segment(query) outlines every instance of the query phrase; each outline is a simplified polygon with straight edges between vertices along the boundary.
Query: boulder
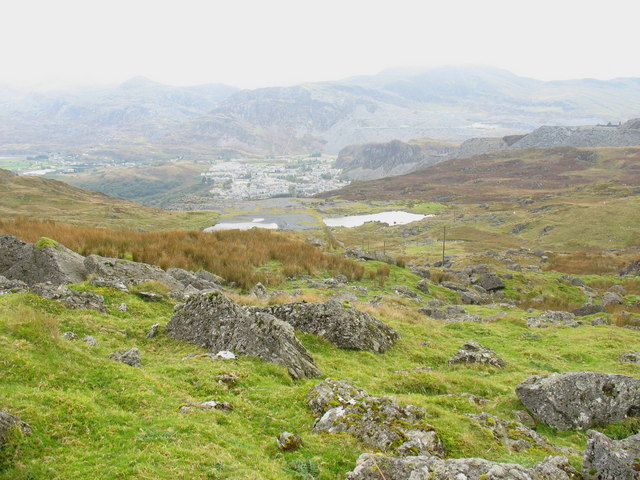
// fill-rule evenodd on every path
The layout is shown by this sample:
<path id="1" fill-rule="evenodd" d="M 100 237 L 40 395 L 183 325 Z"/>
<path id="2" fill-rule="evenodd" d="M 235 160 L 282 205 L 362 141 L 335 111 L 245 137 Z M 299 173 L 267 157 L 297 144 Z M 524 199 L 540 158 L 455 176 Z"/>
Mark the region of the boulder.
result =
<path id="1" fill-rule="evenodd" d="M 481 345 L 474 341 L 468 341 L 461 347 L 459 351 L 450 358 L 448 362 L 451 365 L 465 363 L 487 364 L 499 368 L 506 366 L 506 361 L 499 357 L 496 352 Z"/>
<path id="2" fill-rule="evenodd" d="M 561 311 L 546 311 L 536 317 L 526 317 L 527 325 L 532 328 L 545 328 L 553 326 L 564 326 L 577 327 L 581 325 L 575 318 L 573 313 Z"/>
<path id="3" fill-rule="evenodd" d="M 470 305 L 481 305 L 491 303 L 491 297 L 488 295 L 479 293 L 472 290 L 466 290 L 460 292 L 460 296 L 462 303 Z"/>
<path id="4" fill-rule="evenodd" d="M 400 336 L 397 332 L 375 317 L 354 307 L 345 305 L 335 301 L 330 301 L 323 303 L 292 303 L 270 306 L 262 308 L 254 307 L 249 311 L 266 313 L 290 324 L 294 328 L 303 332 L 319 335 L 338 347 L 346 349 L 365 350 L 381 353 L 389 349 Z"/>
<path id="5" fill-rule="evenodd" d="M 28 286 L 25 282 L 18 280 L 10 280 L 0 274 L 0 295 L 4 294 L 13 293 L 19 293 L 28 291 Z"/>
<path id="6" fill-rule="evenodd" d="M 319 376 L 321 374 L 306 350 L 294 335 L 294 330 L 291 325 L 263 312 L 248 312 L 220 292 L 214 291 L 190 298 L 172 317 L 166 328 L 166 333 L 179 340 L 185 340 L 217 352 L 223 350 L 238 354 L 255 356 L 265 361 L 283 365 L 294 379 Z"/>
<path id="7" fill-rule="evenodd" d="M 374 397 L 344 381 L 327 380 L 317 385 L 311 392 L 306 403 L 320 416 L 313 427 L 316 432 L 340 433 L 344 432 L 352 434 L 368 447 L 383 451 L 390 451 L 400 455 L 433 455 L 442 456 L 444 453 L 442 444 L 436 432 L 426 421 L 426 412 L 421 408 L 411 405 L 400 405 L 393 397 Z"/>
<path id="8" fill-rule="evenodd" d="M 199 271 L 195 273 L 179 268 L 168 268 L 166 273 L 182 284 L 185 288 L 190 286 L 199 291 L 206 290 L 218 289 L 223 282 L 222 278 L 205 271 Z"/>
<path id="9" fill-rule="evenodd" d="M 259 298 L 263 298 L 269 295 L 267 289 L 262 283 L 258 282 L 253 287 L 250 292 L 250 295 L 253 295 Z"/>
<path id="10" fill-rule="evenodd" d="M 11 235 L 0 234 L 0 274 L 11 280 L 20 280 L 31 286 L 41 282 L 45 279 L 55 285 L 62 285 L 84 281 L 87 275 L 83 256 L 53 241 L 49 241 L 35 244 L 24 242 Z"/>
<path id="11" fill-rule="evenodd" d="M 97 275 L 105 280 L 123 283 L 127 287 L 148 281 L 153 281 L 160 282 L 168 286 L 171 291 L 182 291 L 186 286 L 159 267 L 153 265 L 121 259 L 104 257 L 97 255 L 89 255 L 84 259 L 84 266 L 87 273 Z"/>
<path id="12" fill-rule="evenodd" d="M 123 352 L 115 352 L 110 355 L 109 358 L 115 361 L 119 362 L 124 363 L 133 367 L 141 367 L 142 365 L 139 350 L 134 347 Z"/>
<path id="13" fill-rule="evenodd" d="M 415 266 L 411 265 L 410 268 L 411 272 L 418 276 L 423 278 L 424 279 L 430 279 L 431 277 L 431 273 L 427 266 Z"/>
<path id="14" fill-rule="evenodd" d="M 29 291 L 44 298 L 61 303 L 68 308 L 75 309 L 86 309 L 98 311 L 103 313 L 107 312 L 104 302 L 104 296 L 88 292 L 84 292 L 72 290 L 63 285 L 55 286 L 49 283 L 42 283 L 34 285 Z"/>
<path id="15" fill-rule="evenodd" d="M 419 295 L 408 287 L 403 285 L 397 285 L 392 287 L 392 289 L 396 294 L 397 295 L 406 297 L 412 299 L 416 299 Z"/>
<path id="16" fill-rule="evenodd" d="M 478 284 L 487 291 L 492 291 L 497 290 L 504 289 L 506 286 L 504 282 L 501 278 L 494 274 L 490 273 L 485 273 L 479 278 Z"/>
<path id="17" fill-rule="evenodd" d="M 156 322 L 150 328 L 146 335 L 146 337 L 147 339 L 154 338 L 157 334 L 159 330 L 160 324 Z"/>
<path id="18" fill-rule="evenodd" d="M 0 448 L 5 443 L 12 429 L 17 428 L 24 433 L 30 433 L 32 430 L 30 426 L 17 417 L 8 413 L 7 411 L 0 410 Z"/>
<path id="19" fill-rule="evenodd" d="M 116 289 L 125 292 L 129 291 L 126 285 L 122 282 L 118 280 L 112 279 L 108 279 L 101 277 L 97 276 L 90 279 L 90 284 L 99 287 L 104 287 Z"/>
<path id="20" fill-rule="evenodd" d="M 433 456 L 397 457 L 388 457 L 371 454 L 363 454 L 358 459 L 355 469 L 347 474 L 347 480 L 379 480 L 383 478 L 390 480 L 521 480 L 577 480 L 581 475 L 570 465 L 567 457 L 549 457 L 530 468 L 526 468 L 516 464 L 499 463 L 478 458 L 443 459 Z"/>
<path id="21" fill-rule="evenodd" d="M 585 479 L 590 480 L 640 480 L 640 433 L 619 441 L 613 440 L 605 435 L 593 430 L 589 430 L 587 444 L 584 452 L 582 472 Z"/>
<path id="22" fill-rule="evenodd" d="M 620 270 L 619 275 L 622 276 L 640 276 L 640 260 L 636 260 L 631 262 Z"/>
<path id="23" fill-rule="evenodd" d="M 428 282 L 424 279 L 421 280 L 416 283 L 416 288 L 420 291 L 425 294 L 429 294 L 430 293 L 429 286 Z"/>
<path id="24" fill-rule="evenodd" d="M 139 291 L 135 293 L 137 296 L 146 301 L 156 302 L 164 299 L 164 295 L 153 292 L 143 291 Z"/>
<path id="25" fill-rule="evenodd" d="M 640 352 L 630 352 L 621 355 L 620 360 L 621 362 L 625 362 L 634 363 L 640 364 Z"/>
<path id="26" fill-rule="evenodd" d="M 299 449 L 302 445 L 302 440 L 300 436 L 294 433 L 288 432 L 285 431 L 278 436 L 277 441 L 278 448 L 284 451 L 294 451 Z"/>
<path id="27" fill-rule="evenodd" d="M 607 291 L 603 296 L 602 302 L 603 306 L 614 305 L 619 305 L 624 304 L 624 298 L 619 294 L 615 292 Z"/>
<path id="28" fill-rule="evenodd" d="M 584 316 L 596 314 L 605 312 L 603 305 L 597 304 L 584 304 L 583 306 L 576 309 L 571 312 L 576 317 L 580 316 Z"/>
<path id="29" fill-rule="evenodd" d="M 640 379 L 624 375 L 587 372 L 571 372 L 563 374 L 556 373 L 531 376 L 516 387 L 516 393 L 520 400 L 537 420 L 560 430 L 579 429 L 586 429 L 598 426 L 604 426 L 628 417 L 640 416 Z"/>

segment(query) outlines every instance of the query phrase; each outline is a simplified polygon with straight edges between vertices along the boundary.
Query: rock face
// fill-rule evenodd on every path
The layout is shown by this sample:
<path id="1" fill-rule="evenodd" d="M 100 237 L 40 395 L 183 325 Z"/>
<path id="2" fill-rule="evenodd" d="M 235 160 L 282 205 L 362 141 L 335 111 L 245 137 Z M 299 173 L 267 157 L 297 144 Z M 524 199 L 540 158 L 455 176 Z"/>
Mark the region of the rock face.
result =
<path id="1" fill-rule="evenodd" d="M 640 416 L 640 379 L 622 375 L 587 372 L 573 372 L 564 374 L 533 375 L 517 386 L 516 393 L 521 401 L 537 420 L 560 430 L 577 429 L 585 429 L 597 426 L 601 426 L 630 417 Z"/>
<path id="2" fill-rule="evenodd" d="M 516 464 L 499 463 L 477 458 L 443 459 L 432 456 L 398 457 L 393 458 L 370 454 L 362 454 L 357 461 L 356 468 L 351 472 L 347 473 L 347 480 L 379 480 L 383 478 L 397 480 L 572 480 L 580 478 L 580 473 L 571 467 L 566 457 L 549 457 L 530 468 L 526 468 Z"/>
<path id="3" fill-rule="evenodd" d="M 6 412 L 0 409 L 0 448 L 6 442 L 8 434 L 12 428 L 19 428 L 24 433 L 31 433 L 31 427 L 17 417 Z"/>
<path id="4" fill-rule="evenodd" d="M 86 278 L 86 270 L 83 263 L 85 258 L 60 244 L 51 244 L 40 246 L 36 244 L 24 242 L 11 235 L 0 235 L 0 274 L 11 280 L 20 280 L 31 286 L 41 282 L 45 279 L 55 285 L 60 285 L 81 282 Z"/>
<path id="5" fill-rule="evenodd" d="M 251 311 L 268 313 L 283 321 L 287 322 L 297 330 L 321 336 L 340 348 L 359 350 L 366 350 L 381 353 L 389 349 L 398 338 L 399 334 L 374 316 L 350 306 L 345 306 L 337 301 L 329 301 L 325 303 L 292 303 L 261 308 L 252 308 Z"/>
<path id="6" fill-rule="evenodd" d="M 425 419 L 427 413 L 422 409 L 412 405 L 400 406 L 393 397 L 373 397 L 363 390 L 358 389 L 346 381 L 327 380 L 317 385 L 310 393 L 306 404 L 320 416 L 314 426 L 314 430 L 335 433 L 345 432 L 353 435 L 369 447 L 384 451 L 391 451 L 400 455 L 443 455 L 444 451 L 438 435 Z"/>
<path id="7" fill-rule="evenodd" d="M 487 364 L 499 368 L 506 366 L 506 361 L 499 357 L 496 352 L 481 345 L 474 341 L 468 341 L 461 347 L 459 351 L 450 358 L 448 362 L 450 365 L 464 363 Z"/>
<path id="8" fill-rule="evenodd" d="M 603 434 L 592 430 L 588 431 L 589 436 L 584 454 L 582 473 L 587 480 L 640 480 L 640 434 L 635 435 L 619 441 L 613 440 Z"/>
<path id="9" fill-rule="evenodd" d="M 229 350 L 237 354 L 256 356 L 263 360 L 285 366 L 293 379 L 319 376 L 321 374 L 306 350 L 296 338 L 292 326 L 268 314 L 260 312 L 249 313 L 220 292 L 210 292 L 190 298 L 172 317 L 166 328 L 166 332 L 174 338 L 191 342 L 214 351 Z"/>

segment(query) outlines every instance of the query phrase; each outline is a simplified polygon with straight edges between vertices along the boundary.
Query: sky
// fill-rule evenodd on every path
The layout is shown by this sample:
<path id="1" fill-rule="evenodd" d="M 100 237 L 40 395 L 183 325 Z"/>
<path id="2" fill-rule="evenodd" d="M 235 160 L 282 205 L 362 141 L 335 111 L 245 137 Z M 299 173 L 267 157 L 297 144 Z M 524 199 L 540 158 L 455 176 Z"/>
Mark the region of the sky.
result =
<path id="1" fill-rule="evenodd" d="M 581 78 L 640 77 L 640 59 L 637 53 L 637 23 L 640 16 L 639 0 L 578 1 L 570 0 L 470 0 L 366 0 L 154 0 L 5 0 L 0 7 L 0 84 L 40 88 L 88 84 L 113 85 L 139 75 L 170 85 L 225 83 L 243 88 L 288 85 L 312 81 L 336 80 L 395 67 L 434 67 L 448 65 L 487 65 L 506 69 L 516 74 L 546 80 Z"/>

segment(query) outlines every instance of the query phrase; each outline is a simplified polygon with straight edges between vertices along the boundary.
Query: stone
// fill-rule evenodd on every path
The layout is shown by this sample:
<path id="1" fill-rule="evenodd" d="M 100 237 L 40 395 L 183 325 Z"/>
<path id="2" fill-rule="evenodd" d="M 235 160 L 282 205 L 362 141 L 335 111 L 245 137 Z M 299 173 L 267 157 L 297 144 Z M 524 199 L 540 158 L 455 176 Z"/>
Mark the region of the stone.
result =
<path id="1" fill-rule="evenodd" d="M 411 266 L 410 268 L 412 273 L 424 279 L 429 279 L 431 278 L 431 274 L 430 270 L 426 267 L 422 266 Z"/>
<path id="2" fill-rule="evenodd" d="M 156 302 L 156 301 L 160 301 L 165 297 L 162 295 L 157 293 L 145 291 L 138 291 L 140 292 L 136 292 L 136 295 L 144 300 Z"/>
<path id="3" fill-rule="evenodd" d="M 123 352 L 115 352 L 110 355 L 109 358 L 115 361 L 119 362 L 124 363 L 133 367 L 141 367 L 142 365 L 139 350 L 134 347 Z"/>
<path id="4" fill-rule="evenodd" d="M 239 375 L 234 372 L 227 372 L 223 373 L 213 376 L 216 382 L 229 388 L 234 386 L 238 383 L 239 379 Z"/>
<path id="5" fill-rule="evenodd" d="M 220 402 L 211 400 L 205 402 L 189 404 L 190 405 L 184 405 L 179 408 L 179 412 L 184 414 L 188 412 L 193 409 L 208 411 L 216 410 L 227 411 L 233 411 L 233 406 L 228 402 Z"/>
<path id="6" fill-rule="evenodd" d="M 603 306 L 614 305 L 619 305 L 624 304 L 624 298 L 619 294 L 615 292 L 612 292 L 608 291 L 603 295 L 603 299 L 602 302 Z"/>
<path id="7" fill-rule="evenodd" d="M 4 294 L 15 293 L 20 293 L 28 291 L 28 286 L 25 282 L 18 280 L 10 280 L 0 274 L 0 295 Z"/>
<path id="8" fill-rule="evenodd" d="M 260 308 L 254 307 L 249 310 L 253 312 L 264 312 L 290 324 L 295 329 L 307 333 L 319 335 L 338 347 L 344 349 L 365 350 L 382 353 L 389 349 L 400 336 L 397 332 L 372 315 L 352 307 L 333 301 L 322 303 L 291 303 Z"/>
<path id="9" fill-rule="evenodd" d="M 581 279 L 577 277 L 569 275 L 563 275 L 558 278 L 574 286 L 582 286 L 582 287 L 586 286 L 585 282 Z"/>
<path id="10" fill-rule="evenodd" d="M 586 429 L 598 426 L 604 426 L 628 417 L 640 417 L 640 379 L 624 375 L 587 372 L 571 372 L 563 374 L 556 373 L 531 376 L 516 387 L 516 393 L 520 400 L 536 420 L 561 430 L 578 429 Z"/>
<path id="11" fill-rule="evenodd" d="M 128 287 L 141 283 L 149 281 L 155 281 L 165 284 L 171 291 L 182 291 L 186 286 L 159 267 L 153 265 L 121 259 L 104 257 L 97 255 L 90 255 L 85 258 L 83 263 L 87 273 L 96 275 L 106 280 L 124 283 Z"/>
<path id="12" fill-rule="evenodd" d="M 574 316 L 584 316 L 596 314 L 605 312 L 603 305 L 595 304 L 586 304 L 576 309 L 571 312 Z"/>
<path id="13" fill-rule="evenodd" d="M 460 283 L 449 281 L 442 281 L 441 283 L 440 281 L 440 286 L 456 291 L 467 291 L 468 287 Z"/>
<path id="14" fill-rule="evenodd" d="M 526 317 L 527 325 L 532 328 L 544 328 L 554 326 L 564 326 L 577 327 L 581 325 L 580 323 L 575 320 L 575 316 L 573 313 L 561 311 L 546 311 L 536 317 Z"/>
<path id="15" fill-rule="evenodd" d="M 408 287 L 403 285 L 397 285 L 392 287 L 392 289 L 396 294 L 397 295 L 403 296 L 412 299 L 416 299 L 419 295 Z"/>
<path id="16" fill-rule="evenodd" d="M 128 304 L 123 302 L 124 303 L 120 303 L 117 308 L 120 312 L 126 312 L 128 309 Z"/>
<path id="17" fill-rule="evenodd" d="M 421 292 L 425 294 L 430 294 L 429 285 L 427 281 L 423 279 L 423 280 L 418 281 L 417 285 L 416 283 L 416 288 Z"/>
<path id="18" fill-rule="evenodd" d="M 62 338 L 67 339 L 65 340 L 73 341 L 77 339 L 77 335 L 73 332 L 72 331 L 68 331 L 63 333 Z"/>
<path id="19" fill-rule="evenodd" d="M 45 279 L 53 285 L 62 285 L 81 282 L 88 276 L 84 263 L 84 257 L 56 242 L 50 241 L 35 244 L 24 242 L 11 235 L 0 234 L 0 274 L 11 280 L 20 280 L 31 286 L 41 283 Z"/>
<path id="20" fill-rule="evenodd" d="M 217 352 L 214 356 L 214 358 L 218 359 L 229 360 L 233 360 L 237 358 L 235 354 L 230 351 L 224 350 Z"/>
<path id="21" fill-rule="evenodd" d="M 499 368 L 506 366 L 506 361 L 499 357 L 495 351 L 482 346 L 478 343 L 474 341 L 468 341 L 461 347 L 459 351 L 450 358 L 448 362 L 451 365 L 465 363 L 487 364 Z"/>
<path id="22" fill-rule="evenodd" d="M 154 323 L 149 330 L 146 335 L 146 338 L 151 339 L 149 338 L 154 338 L 157 334 L 158 333 L 160 324 L 158 323 Z"/>
<path id="23" fill-rule="evenodd" d="M 101 277 L 97 276 L 90 279 L 90 284 L 99 287 L 103 287 L 112 288 L 124 292 L 128 292 L 129 290 L 127 286 L 122 282 L 116 279 L 108 279 Z"/>
<path id="24" fill-rule="evenodd" d="M 514 464 L 499 463 L 478 458 L 441 459 L 435 456 L 391 457 L 365 453 L 358 458 L 355 469 L 347 474 L 347 480 L 413 480 L 576 480 L 580 478 L 580 474 L 569 464 L 567 457 L 549 457 L 529 468 Z"/>
<path id="25" fill-rule="evenodd" d="M 636 260 L 631 262 L 626 266 L 621 269 L 619 273 L 620 276 L 640 276 L 640 260 Z M 1 270 L 0 273 L 2 273 Z"/>
<path id="26" fill-rule="evenodd" d="M 313 427 L 315 432 L 342 433 L 350 433 L 368 447 L 383 451 L 390 451 L 400 455 L 418 455 L 425 454 L 441 456 L 445 453 L 442 444 L 435 430 L 426 421 L 426 412 L 421 408 L 411 405 L 400 405 L 393 397 L 374 397 L 346 382 L 329 379 L 318 384 L 310 393 L 307 399 L 307 405 L 319 415 Z"/>
<path id="27" fill-rule="evenodd" d="M 200 271 L 195 273 L 179 268 L 168 268 L 166 273 L 182 284 L 186 288 L 191 287 L 196 291 L 219 289 L 220 285 L 224 282 L 221 278 L 212 274 L 206 275 L 210 272 Z"/>
<path id="28" fill-rule="evenodd" d="M 477 293 L 471 290 L 460 291 L 460 296 L 462 303 L 470 305 L 480 305 L 487 304 L 491 302 L 491 297 L 485 294 Z"/>
<path id="29" fill-rule="evenodd" d="M 633 435 L 625 439 L 616 441 L 597 431 L 589 430 L 587 444 L 584 452 L 582 474 L 586 480 L 640 480 L 640 434 Z"/>
<path id="30" fill-rule="evenodd" d="M 630 352 L 621 355 L 620 360 L 621 362 L 625 362 L 634 363 L 640 364 L 640 352 Z"/>
<path id="31" fill-rule="evenodd" d="M 293 327 L 271 315 L 261 312 L 248 312 L 220 292 L 214 291 L 190 298 L 172 317 L 166 328 L 167 334 L 179 340 L 185 340 L 213 351 L 228 350 L 237 354 L 255 356 L 265 361 L 283 365 L 294 379 L 314 377 L 321 374 L 309 354 L 295 336 Z"/>
<path id="32" fill-rule="evenodd" d="M 513 410 L 512 413 L 518 422 L 519 422 L 527 427 L 531 428 L 535 428 L 536 424 L 535 420 L 529 413 L 524 410 Z"/>
<path id="33" fill-rule="evenodd" d="M 625 289 L 623 285 L 617 284 L 612 286 L 607 290 L 610 292 L 614 292 L 624 296 L 625 293 Z"/>
<path id="34" fill-rule="evenodd" d="M 107 312 L 104 302 L 104 296 L 88 292 L 83 292 L 70 289 L 63 285 L 55 286 L 49 283 L 42 283 L 34 285 L 29 291 L 46 299 L 55 301 L 60 303 L 71 309 L 86 309 L 98 311 L 103 313 Z"/>
<path id="35" fill-rule="evenodd" d="M 288 432 L 285 431 L 278 436 L 277 441 L 278 448 L 284 451 L 295 451 L 299 449 L 302 445 L 302 440 L 300 436 L 294 433 Z"/>
<path id="36" fill-rule="evenodd" d="M 24 422 L 19 418 L 3 410 L 0 410 L 0 448 L 6 443 L 12 429 L 16 428 L 26 434 L 31 433 L 32 429 L 28 424 Z"/>
<path id="37" fill-rule="evenodd" d="M 267 289 L 262 283 L 258 282 L 254 286 L 251 290 L 249 295 L 253 295 L 259 298 L 263 298 L 269 295 Z"/>
<path id="38" fill-rule="evenodd" d="M 501 278 L 494 274 L 488 273 L 484 273 L 481 277 L 478 282 L 481 287 L 488 291 L 492 291 L 497 290 L 504 289 L 506 286 L 504 282 Z"/>
<path id="39" fill-rule="evenodd" d="M 90 346 L 97 346 L 97 340 L 92 336 L 88 335 L 83 338 L 83 341 Z"/>

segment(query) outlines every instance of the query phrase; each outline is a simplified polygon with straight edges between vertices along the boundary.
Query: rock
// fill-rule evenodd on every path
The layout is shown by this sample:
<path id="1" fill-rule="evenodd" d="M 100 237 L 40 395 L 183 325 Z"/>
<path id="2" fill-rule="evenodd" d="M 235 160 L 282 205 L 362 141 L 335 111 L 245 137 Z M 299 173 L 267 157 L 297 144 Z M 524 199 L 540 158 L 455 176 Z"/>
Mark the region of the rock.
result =
<path id="1" fill-rule="evenodd" d="M 591 319 L 591 324 L 592 326 L 605 325 L 610 325 L 612 321 L 608 318 L 604 317 L 598 317 L 596 318 Z"/>
<path id="2" fill-rule="evenodd" d="M 267 288 L 261 283 L 259 282 L 254 285 L 250 292 L 250 295 L 253 295 L 259 298 L 263 298 L 267 296 L 268 294 Z"/>
<path id="3" fill-rule="evenodd" d="M 517 421 L 526 426 L 530 428 L 535 428 L 536 424 L 535 419 L 527 412 L 523 410 L 513 410 L 512 412 Z"/>
<path id="4" fill-rule="evenodd" d="M 179 268 L 168 268 L 166 273 L 182 284 L 185 288 L 192 287 L 195 291 L 199 291 L 217 289 L 225 282 L 219 277 L 202 270 L 195 273 Z"/>
<path id="5" fill-rule="evenodd" d="M 160 301 L 165 297 L 162 295 L 157 293 L 145 291 L 138 291 L 140 292 L 136 292 L 136 295 L 144 300 L 156 302 L 156 301 Z"/>
<path id="6" fill-rule="evenodd" d="M 417 293 L 406 286 L 402 285 L 396 285 L 398 286 L 393 286 L 392 288 L 397 295 L 404 296 L 413 299 L 418 298 L 418 294 Z"/>
<path id="7" fill-rule="evenodd" d="M 252 307 L 250 311 L 267 313 L 289 324 L 298 330 L 308 333 L 319 335 L 338 347 L 346 349 L 365 350 L 381 353 L 389 349 L 398 338 L 399 334 L 374 316 L 350 306 L 346 306 L 333 300 L 323 303 L 293 303 L 270 306 L 262 308 Z"/>
<path id="8" fill-rule="evenodd" d="M 338 274 L 333 278 L 340 284 L 344 284 L 348 283 L 349 280 L 348 279 L 344 274 Z"/>
<path id="9" fill-rule="evenodd" d="M 420 280 L 416 285 L 416 288 L 421 292 L 425 294 L 429 294 L 430 290 L 429 289 L 429 285 L 427 281 L 423 279 L 424 280 Z"/>
<path id="10" fill-rule="evenodd" d="M 88 336 L 90 335 L 83 337 L 83 341 L 89 345 L 90 346 L 97 346 L 97 340 L 92 336 Z"/>
<path id="11" fill-rule="evenodd" d="M 570 465 L 567 457 L 549 457 L 530 468 L 526 468 L 516 464 L 499 463 L 477 458 L 442 459 L 434 456 L 394 457 L 388 457 L 372 454 L 362 454 L 357 461 L 356 468 L 351 472 L 347 473 L 347 480 L 379 480 L 383 479 L 392 480 L 576 480 L 580 478 L 580 474 Z"/>
<path id="12" fill-rule="evenodd" d="M 483 274 L 478 282 L 480 286 L 482 286 L 485 290 L 490 291 L 504 289 L 506 286 L 501 278 L 494 274 L 488 273 Z"/>
<path id="13" fill-rule="evenodd" d="M 0 274 L 11 280 L 20 280 L 31 286 L 41 283 L 45 279 L 55 286 L 81 282 L 86 278 L 87 272 L 84 263 L 84 257 L 53 241 L 40 242 L 35 244 L 24 242 L 11 235 L 0 234 Z"/>
<path id="14" fill-rule="evenodd" d="M 122 352 L 115 352 L 111 354 L 109 358 L 115 361 L 119 362 L 124 363 L 133 367 L 141 367 L 142 365 L 139 350 L 135 347 Z"/>
<path id="15" fill-rule="evenodd" d="M 580 323 L 575 320 L 575 316 L 573 313 L 561 311 L 546 311 L 537 317 L 526 317 L 527 325 L 532 328 L 544 328 L 552 326 L 564 326 L 577 327 L 581 325 Z"/>
<path id="16" fill-rule="evenodd" d="M 68 331 L 63 333 L 62 338 L 67 339 L 65 340 L 73 341 L 77 339 L 77 335 L 73 332 L 72 331 Z"/>
<path id="17" fill-rule="evenodd" d="M 128 292 L 129 290 L 126 285 L 122 282 L 118 280 L 114 279 L 107 279 L 99 276 L 91 278 L 90 283 L 95 286 L 100 287 L 104 287 L 116 289 L 124 292 Z"/>
<path id="18" fill-rule="evenodd" d="M 146 338 L 151 339 L 149 338 L 153 338 L 157 335 L 159 328 L 159 323 L 154 323 L 149 330 L 146 335 Z"/>
<path id="19" fill-rule="evenodd" d="M 528 378 L 516 387 L 516 393 L 520 400 L 537 420 L 560 430 L 583 429 L 601 426 L 630 417 L 640 416 L 640 379 L 622 375 L 587 372 L 572 372 L 564 374 L 555 373 L 544 375 L 535 375 Z"/>
<path id="20" fill-rule="evenodd" d="M 581 307 L 576 309 L 571 312 L 574 316 L 585 316 L 605 312 L 604 306 L 597 304 L 586 304 Z"/>
<path id="21" fill-rule="evenodd" d="M 225 350 L 217 352 L 214 356 L 214 358 L 219 359 L 228 360 L 232 360 L 236 359 L 236 355 L 232 352 L 230 351 Z"/>
<path id="22" fill-rule="evenodd" d="M 237 384 L 239 379 L 239 375 L 234 372 L 228 372 L 215 375 L 214 378 L 218 383 L 227 387 L 231 387 Z"/>
<path id="23" fill-rule="evenodd" d="M 106 280 L 111 281 L 124 283 L 127 287 L 140 283 L 150 281 L 154 281 L 162 283 L 168 286 L 171 291 L 182 291 L 186 286 L 167 273 L 159 267 L 143 263 L 120 259 L 104 257 L 97 255 L 88 255 L 84 260 L 84 266 L 88 274 L 94 274 Z"/>
<path id="24" fill-rule="evenodd" d="M 124 303 L 120 303 L 117 308 L 118 308 L 118 310 L 122 312 L 126 312 L 128 309 L 128 304 L 123 302 Z"/>
<path id="25" fill-rule="evenodd" d="M 351 304 L 358 301 L 358 300 L 357 296 L 352 293 L 343 291 L 332 295 L 331 300 L 340 303 L 344 305 L 344 302 Z"/>
<path id="26" fill-rule="evenodd" d="M 83 292 L 72 290 L 63 285 L 55 286 L 48 283 L 40 283 L 32 287 L 30 291 L 35 294 L 47 299 L 61 303 L 68 308 L 75 309 L 84 309 L 95 310 L 103 313 L 107 312 L 104 302 L 104 297 L 100 295 L 89 292 Z"/>
<path id="27" fill-rule="evenodd" d="M 552 450 L 562 451 L 565 453 L 576 453 L 572 450 L 565 447 L 557 447 L 553 445 L 546 439 L 536 432 L 519 422 L 510 422 L 489 414 L 483 412 L 479 414 L 468 414 L 468 416 L 476 421 L 481 425 L 491 431 L 495 439 L 504 445 L 507 449 L 518 452 L 534 447 Z"/>
<path id="28" fill-rule="evenodd" d="M 460 291 L 460 296 L 462 303 L 470 305 L 481 305 L 491 303 L 491 297 L 488 295 L 483 295 L 479 293 L 474 292 L 471 290 Z"/>
<path id="29" fill-rule="evenodd" d="M 32 430 L 30 426 L 19 418 L 3 410 L 0 410 L 0 448 L 4 445 L 8 438 L 12 429 L 16 428 L 20 430 L 26 434 L 31 433 Z"/>
<path id="30" fill-rule="evenodd" d="M 621 355 L 620 360 L 621 362 L 638 363 L 640 364 L 640 352 L 629 352 L 631 353 L 626 353 Z"/>
<path id="31" fill-rule="evenodd" d="M 623 295 L 626 293 L 624 286 L 619 284 L 618 284 L 611 286 L 608 290 L 609 292 L 613 292 Z"/>
<path id="32" fill-rule="evenodd" d="M 460 283 L 448 281 L 442 281 L 441 283 L 440 281 L 440 286 L 456 291 L 466 291 L 468 290 L 467 286 L 464 285 Z"/>
<path id="33" fill-rule="evenodd" d="M 612 292 L 608 291 L 603 295 L 603 299 L 602 302 L 605 307 L 609 305 L 619 305 L 624 304 L 624 300 L 622 296 L 616 292 Z"/>
<path id="34" fill-rule="evenodd" d="M 277 442 L 278 448 L 284 451 L 295 451 L 299 449 L 302 445 L 302 440 L 300 436 L 294 433 L 288 432 L 285 431 L 278 436 Z"/>
<path id="35" fill-rule="evenodd" d="M 4 294 L 15 293 L 20 293 L 28 291 L 28 286 L 25 282 L 18 280 L 10 280 L 0 274 L 0 295 Z"/>
<path id="36" fill-rule="evenodd" d="M 430 270 L 426 267 L 420 266 L 411 266 L 410 268 L 412 273 L 424 279 L 429 279 L 431 278 L 431 274 Z"/>
<path id="37" fill-rule="evenodd" d="M 582 286 L 582 287 L 586 286 L 585 282 L 579 278 L 574 276 L 568 275 L 563 275 L 558 278 L 572 285 L 577 286 Z"/>
<path id="38" fill-rule="evenodd" d="M 219 402 L 211 400 L 212 401 L 208 401 L 186 405 L 181 406 L 179 409 L 179 413 L 188 413 L 191 409 L 195 409 L 209 411 L 213 410 L 232 411 L 233 407 L 230 403 L 226 402 Z"/>
<path id="39" fill-rule="evenodd" d="M 307 405 L 320 415 L 314 426 L 314 430 L 319 432 L 338 433 L 344 432 L 352 434 L 368 447 L 384 451 L 391 451 L 401 455 L 416 455 L 425 454 L 441 456 L 444 452 L 440 439 L 431 426 L 426 423 L 426 411 L 412 405 L 400 406 L 393 397 L 374 397 L 344 381 L 327 380 L 317 385 L 311 392 L 307 400 Z"/>
<path id="40" fill-rule="evenodd" d="M 269 314 L 259 312 L 249 313 L 220 292 L 210 292 L 199 296 L 191 297 L 172 317 L 166 328 L 166 332 L 174 338 L 187 341 L 215 351 L 229 350 L 237 354 L 255 356 L 265 361 L 283 365 L 294 379 L 319 376 L 320 372 L 306 350 L 295 336 L 293 327 Z"/>
<path id="41" fill-rule="evenodd" d="M 628 265 L 621 269 L 619 273 L 620 276 L 640 276 L 640 260 L 635 260 Z M 0 273 L 2 273 L 1 270 Z"/>
<path id="42" fill-rule="evenodd" d="M 586 448 L 584 452 L 582 472 L 586 480 L 640 480 L 640 433 L 619 441 L 613 440 L 603 434 L 593 430 L 589 430 Z"/>
<path id="43" fill-rule="evenodd" d="M 462 363 L 473 363 L 486 364 L 500 368 L 506 367 L 506 362 L 492 350 L 482 346 L 478 343 L 474 341 L 469 341 L 462 345 L 460 350 L 449 359 L 448 363 L 451 365 Z"/>

